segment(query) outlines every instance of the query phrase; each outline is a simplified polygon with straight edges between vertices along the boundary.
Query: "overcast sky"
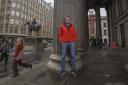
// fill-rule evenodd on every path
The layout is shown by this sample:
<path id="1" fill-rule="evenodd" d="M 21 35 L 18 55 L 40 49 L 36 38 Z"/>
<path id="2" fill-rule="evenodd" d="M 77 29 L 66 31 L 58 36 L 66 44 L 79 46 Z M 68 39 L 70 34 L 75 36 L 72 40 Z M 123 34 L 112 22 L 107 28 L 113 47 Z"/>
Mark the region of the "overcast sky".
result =
<path id="1" fill-rule="evenodd" d="M 50 3 L 54 4 L 54 0 L 44 0 L 49 3 L 50 1 Z"/>
<path id="2" fill-rule="evenodd" d="M 106 12 L 105 9 L 102 8 L 101 11 L 101 16 L 106 16 Z M 44 0 L 47 1 L 49 4 L 49 2 L 53 4 L 52 5 L 54 4 L 54 0 Z"/>
<path id="3" fill-rule="evenodd" d="M 55 1 L 53 0 L 45 0 L 45 1 L 53 3 Z"/>

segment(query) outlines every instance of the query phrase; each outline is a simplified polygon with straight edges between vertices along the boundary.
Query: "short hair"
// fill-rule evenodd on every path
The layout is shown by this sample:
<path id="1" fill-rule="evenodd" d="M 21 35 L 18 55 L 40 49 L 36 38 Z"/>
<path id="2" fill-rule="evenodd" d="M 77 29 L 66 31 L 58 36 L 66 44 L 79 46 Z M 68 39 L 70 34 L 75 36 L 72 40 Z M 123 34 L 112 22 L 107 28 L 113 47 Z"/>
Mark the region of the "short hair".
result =
<path id="1" fill-rule="evenodd" d="M 71 18 L 70 16 L 65 16 L 63 20 L 64 20 L 65 23 L 66 18 L 72 19 Z"/>
<path id="2" fill-rule="evenodd" d="M 71 16 L 66 16 L 64 19 L 68 18 L 71 19 Z"/>

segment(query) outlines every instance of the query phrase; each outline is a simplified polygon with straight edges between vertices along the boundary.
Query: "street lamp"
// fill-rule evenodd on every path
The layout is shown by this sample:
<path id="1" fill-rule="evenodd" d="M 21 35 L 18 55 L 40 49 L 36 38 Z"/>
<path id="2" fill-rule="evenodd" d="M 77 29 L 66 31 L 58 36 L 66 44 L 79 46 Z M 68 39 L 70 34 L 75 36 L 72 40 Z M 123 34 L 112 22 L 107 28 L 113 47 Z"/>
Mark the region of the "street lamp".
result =
<path id="1" fill-rule="evenodd" d="M 41 24 L 40 26 L 36 21 L 36 19 L 32 19 L 34 20 L 30 22 L 27 22 L 29 31 L 32 33 L 32 31 L 36 32 L 35 43 L 35 54 L 37 58 L 37 51 L 38 39 L 38 32 L 41 28 Z"/>

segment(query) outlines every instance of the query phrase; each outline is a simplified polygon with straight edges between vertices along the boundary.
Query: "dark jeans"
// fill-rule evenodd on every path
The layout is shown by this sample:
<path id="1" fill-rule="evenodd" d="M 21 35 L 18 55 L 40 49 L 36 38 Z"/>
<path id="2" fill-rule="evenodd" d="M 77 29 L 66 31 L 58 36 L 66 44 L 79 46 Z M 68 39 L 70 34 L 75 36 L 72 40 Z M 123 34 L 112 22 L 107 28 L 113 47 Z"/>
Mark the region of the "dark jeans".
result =
<path id="1" fill-rule="evenodd" d="M 5 64 L 7 64 L 9 55 L 8 53 L 2 53 L 1 56 L 0 61 L 3 61 L 4 59 Z"/>
<path id="2" fill-rule="evenodd" d="M 75 59 L 75 43 L 62 43 L 61 48 L 61 73 L 64 73 L 65 71 L 66 57 L 68 47 L 70 51 L 70 53 L 71 57 L 70 55 L 71 62 L 72 72 L 76 72 Z"/>
<path id="3" fill-rule="evenodd" d="M 19 75 L 18 66 L 18 65 L 23 67 L 27 68 L 31 67 L 31 64 L 25 63 L 24 63 L 20 60 L 16 61 L 18 60 L 13 60 L 12 68 L 13 72 L 13 76 L 14 75 L 18 76 Z"/>
<path id="4" fill-rule="evenodd" d="M 102 49 L 102 43 L 98 43 L 97 46 L 98 49 Z"/>

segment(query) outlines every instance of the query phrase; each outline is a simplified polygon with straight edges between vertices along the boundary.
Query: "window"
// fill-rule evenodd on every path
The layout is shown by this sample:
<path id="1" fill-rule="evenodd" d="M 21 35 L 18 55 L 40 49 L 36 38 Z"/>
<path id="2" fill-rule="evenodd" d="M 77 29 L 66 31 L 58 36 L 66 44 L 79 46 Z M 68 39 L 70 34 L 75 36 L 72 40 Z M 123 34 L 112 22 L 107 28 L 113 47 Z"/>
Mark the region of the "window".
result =
<path id="1" fill-rule="evenodd" d="M 11 16 L 15 16 L 15 11 L 11 11 Z"/>
<path id="2" fill-rule="evenodd" d="M 20 9 L 20 4 L 17 4 L 17 8 Z"/>
<path id="3" fill-rule="evenodd" d="M 28 10 L 28 14 L 30 14 L 31 10 Z"/>
<path id="4" fill-rule="evenodd" d="M 14 25 L 12 24 L 10 24 L 10 28 L 9 29 L 10 33 L 14 33 L 13 32 Z"/>
<path id="5" fill-rule="evenodd" d="M 5 28 L 8 29 L 8 24 L 5 24 Z"/>
<path id="6" fill-rule="evenodd" d="M 6 19 L 9 19 L 10 15 L 8 14 L 7 13 Z"/>
<path id="7" fill-rule="evenodd" d="M 107 30 L 104 30 L 104 35 L 107 35 Z"/>
<path id="8" fill-rule="evenodd" d="M 24 11 L 24 7 L 22 5 L 22 11 Z"/>
<path id="9" fill-rule="evenodd" d="M 16 16 L 19 17 L 20 13 L 18 12 L 16 12 Z"/>
<path id="10" fill-rule="evenodd" d="M 108 44 L 107 43 L 107 38 L 104 38 L 104 43 Z"/>
<path id="11" fill-rule="evenodd" d="M 19 20 L 15 20 L 15 22 L 18 26 L 19 23 Z"/>
<path id="12" fill-rule="evenodd" d="M 15 26 L 14 32 L 17 33 L 18 33 L 18 27 L 20 26 L 16 25 Z"/>
<path id="13" fill-rule="evenodd" d="M 16 7 L 16 3 L 12 3 L 12 7 Z"/>
<path id="14" fill-rule="evenodd" d="M 104 27 L 106 27 L 106 23 L 104 23 Z"/>
<path id="15" fill-rule="evenodd" d="M 22 18 L 24 18 L 24 14 L 22 12 L 21 17 Z"/>
<path id="16" fill-rule="evenodd" d="M 26 7 L 24 11 L 27 12 L 27 8 Z"/>
<path id="17" fill-rule="evenodd" d="M 27 5 L 28 4 L 27 0 L 25 4 Z"/>
<path id="18" fill-rule="evenodd" d="M 39 0 L 38 4 L 39 3 L 40 5 L 42 0 Z"/>
<path id="19" fill-rule="evenodd" d="M 10 24 L 14 24 L 14 19 L 10 19 Z"/>
<path id="20" fill-rule="evenodd" d="M 25 3 L 25 0 L 22 0 L 23 3 Z"/>

